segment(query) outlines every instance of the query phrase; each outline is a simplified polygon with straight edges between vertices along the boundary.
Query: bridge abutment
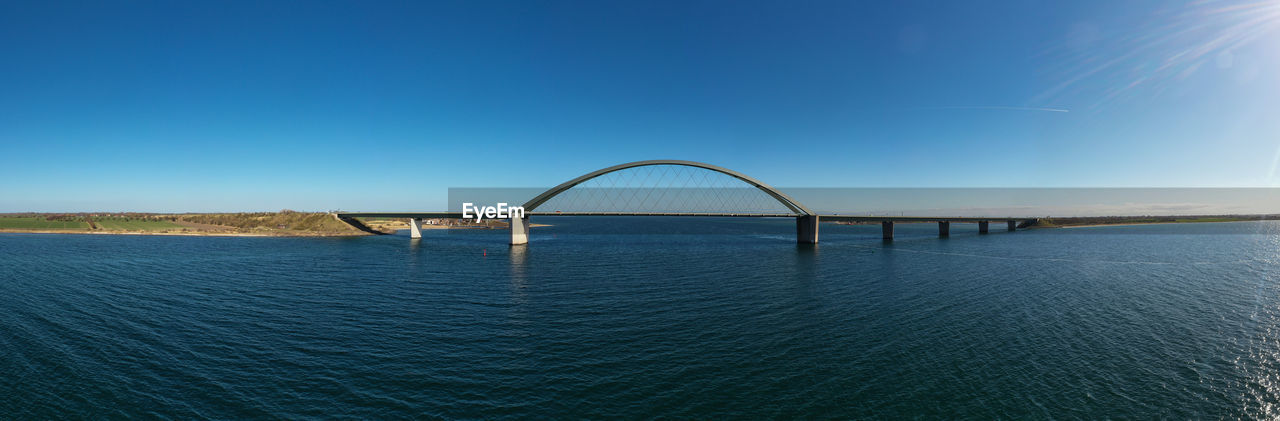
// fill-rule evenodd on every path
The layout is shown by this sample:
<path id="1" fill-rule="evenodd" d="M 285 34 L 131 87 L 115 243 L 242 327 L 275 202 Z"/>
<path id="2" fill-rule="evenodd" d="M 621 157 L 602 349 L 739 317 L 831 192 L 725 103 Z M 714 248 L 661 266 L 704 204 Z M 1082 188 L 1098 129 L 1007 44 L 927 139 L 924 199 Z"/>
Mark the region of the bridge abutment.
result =
<path id="1" fill-rule="evenodd" d="M 420 220 L 416 218 L 410 218 L 409 220 L 411 233 L 410 234 L 413 239 L 421 238 Z"/>
<path id="2" fill-rule="evenodd" d="M 819 215 L 803 215 L 796 217 L 797 242 L 800 244 L 817 244 L 819 233 Z"/>
<path id="3" fill-rule="evenodd" d="M 529 220 L 528 216 L 523 218 L 511 218 L 509 221 L 511 232 L 511 245 L 523 245 L 528 243 L 529 235 Z"/>
<path id="4" fill-rule="evenodd" d="M 1008 220 L 1007 223 L 1007 230 L 1012 232 L 1016 230 L 1017 226 L 1017 222 L 1014 220 Z"/>

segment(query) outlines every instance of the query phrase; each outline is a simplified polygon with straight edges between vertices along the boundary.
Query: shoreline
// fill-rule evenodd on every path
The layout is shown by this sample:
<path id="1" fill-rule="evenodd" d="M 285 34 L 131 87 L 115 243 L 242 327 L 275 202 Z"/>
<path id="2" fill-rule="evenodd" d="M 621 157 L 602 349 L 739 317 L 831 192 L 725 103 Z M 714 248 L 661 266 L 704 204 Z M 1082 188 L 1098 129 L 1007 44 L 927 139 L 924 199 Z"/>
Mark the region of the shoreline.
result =
<path id="1" fill-rule="evenodd" d="M 145 231 L 115 231 L 68 229 L 64 230 L 54 229 L 38 229 L 0 228 L 0 233 L 35 234 L 110 235 L 161 236 L 204 237 L 276 237 L 280 238 L 357 237 L 380 235 L 364 232 L 296 232 L 211 232 L 201 231 L 173 232 Z M 1129 226 L 1179 224 L 1212 223 L 1255 222 L 1276 219 L 1261 219 L 1211 220 L 1194 220 L 1138 222 L 1097 223 L 1043 226 L 1030 226 L 1025 229 L 1066 229 L 1117 226 Z M 462 225 L 424 225 L 419 226 L 420 230 L 483 229 L 508 229 L 504 226 Z M 381 235 L 391 235 L 410 229 L 405 223 L 403 227 L 383 227 L 392 230 Z M 837 225 L 869 225 L 862 223 L 836 222 Z M 530 227 L 549 227 L 554 225 L 533 223 Z"/>
<path id="2" fill-rule="evenodd" d="M 281 238 L 356 237 L 373 236 L 378 234 L 360 233 L 264 233 L 240 232 L 203 232 L 199 231 L 177 232 L 116 231 L 64 230 L 32 229 L 34 230 L 7 228 L 0 228 L 0 234 L 14 233 L 21 234 L 52 234 L 75 235 L 124 235 L 147 236 L 176 236 L 199 237 L 272 237 Z M 419 227 L 423 230 L 477 229 L 495 229 L 482 226 L 461 226 L 428 225 Z M 549 227 L 549 224 L 531 224 L 531 227 Z M 408 227 L 394 230 L 397 231 L 408 231 Z M 395 235 L 390 233 L 382 235 Z"/>
<path id="3" fill-rule="evenodd" d="M 0 233 L 35 234 L 59 234 L 82 235 L 127 235 L 150 236 L 180 236 L 203 237 L 278 237 L 282 238 L 315 237 L 351 237 L 368 236 L 373 234 L 281 234 L 259 233 L 224 233 L 202 232 L 150 232 L 128 231 L 86 231 L 64 230 L 34 230 L 0 229 Z"/>

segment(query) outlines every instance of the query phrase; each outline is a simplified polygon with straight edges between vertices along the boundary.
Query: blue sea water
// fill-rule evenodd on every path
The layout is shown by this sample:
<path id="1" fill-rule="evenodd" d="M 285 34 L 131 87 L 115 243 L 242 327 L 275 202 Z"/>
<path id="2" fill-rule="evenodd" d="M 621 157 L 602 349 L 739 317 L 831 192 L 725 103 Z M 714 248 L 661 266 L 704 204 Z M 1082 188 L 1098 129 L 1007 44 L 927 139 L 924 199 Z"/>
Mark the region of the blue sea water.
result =
<path id="1" fill-rule="evenodd" d="M 1273 222 L 1209 223 L 977 233 L 975 225 L 953 224 L 951 238 L 938 239 L 933 225 L 899 225 L 896 241 L 882 242 L 879 227 L 823 225 L 817 247 L 796 246 L 793 221 L 748 219 L 547 217 L 535 219 L 531 245 L 512 248 L 501 230 L 432 230 L 417 242 L 404 235 L 350 238 L 253 238 L 0 234 L 0 419 L 89 418 L 647 418 L 664 415 L 682 418 L 1280 418 L 1280 224 Z"/>

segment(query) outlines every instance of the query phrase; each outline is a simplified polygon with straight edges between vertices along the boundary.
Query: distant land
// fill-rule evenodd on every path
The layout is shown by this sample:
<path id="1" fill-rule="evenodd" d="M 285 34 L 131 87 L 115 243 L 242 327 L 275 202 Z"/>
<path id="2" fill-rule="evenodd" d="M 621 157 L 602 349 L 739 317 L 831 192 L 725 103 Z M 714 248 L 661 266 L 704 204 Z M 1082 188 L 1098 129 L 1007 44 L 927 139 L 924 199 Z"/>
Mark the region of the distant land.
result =
<path id="1" fill-rule="evenodd" d="M 157 213 L 18 213 L 0 214 L 0 232 L 35 233 L 168 235 L 215 236 L 262 236 L 293 237 L 316 236 L 358 236 L 378 234 L 389 234 L 408 228 L 406 220 L 390 218 L 360 218 L 351 225 L 330 213 L 283 210 L 278 212 L 218 213 L 187 213 L 179 214 Z M 1039 218 L 1023 227 L 1030 228 L 1063 228 L 1108 225 L 1123 225 L 1280 220 L 1280 214 L 1252 215 L 1129 216 L 1081 217 L 1051 217 Z M 454 219 L 425 220 L 422 229 L 475 228 L 501 229 L 507 226 L 505 221 L 490 220 L 480 224 Z"/>
<path id="2" fill-rule="evenodd" d="M 277 212 L 199 213 L 88 212 L 84 213 L 16 213 L 0 214 L 0 232 L 82 234 L 186 235 L 195 236 L 236 236 L 311 237 L 357 236 L 392 233 L 409 227 L 405 220 L 388 218 L 358 218 L 350 224 L 331 213 L 284 210 Z M 422 229 L 475 228 L 506 228 L 506 222 L 493 220 L 478 224 L 466 220 L 429 220 Z"/>
<path id="3" fill-rule="evenodd" d="M 1261 214 L 1257 215 L 1190 215 L 1168 216 L 1113 216 L 1091 217 L 1051 217 L 1041 218 L 1029 226 L 1033 228 L 1062 228 L 1107 225 L 1131 225 L 1152 224 L 1185 223 L 1228 222 L 1270 220 L 1280 220 L 1280 214 Z"/>
<path id="4" fill-rule="evenodd" d="M 340 220 L 330 214 L 322 213 L 298 212 L 286 210 L 277 212 L 194 214 L 118 213 L 22 213 L 0 214 L 0 232 L 77 233 L 102 234 L 200 235 L 235 236 L 349 236 L 370 234 Z"/>

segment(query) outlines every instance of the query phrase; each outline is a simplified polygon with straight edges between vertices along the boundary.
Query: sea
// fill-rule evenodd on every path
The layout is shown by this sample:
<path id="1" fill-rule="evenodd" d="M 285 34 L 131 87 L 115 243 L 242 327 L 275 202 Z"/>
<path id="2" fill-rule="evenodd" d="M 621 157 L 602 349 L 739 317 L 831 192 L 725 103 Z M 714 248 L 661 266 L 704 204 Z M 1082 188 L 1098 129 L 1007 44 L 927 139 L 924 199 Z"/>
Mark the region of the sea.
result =
<path id="1" fill-rule="evenodd" d="M 884 242 L 878 225 L 821 225 L 819 245 L 796 245 L 794 220 L 758 218 L 638 217 L 535 217 L 529 245 L 509 247 L 507 230 L 426 230 L 420 240 L 406 234 L 343 238 L 285 238 L 38 234 L 0 234 L 0 419 L 650 419 L 917 419 L 1280 418 L 1280 222 L 1199 223 L 1005 231 L 1002 224 L 983 236 L 973 224 L 952 224 L 950 238 L 938 238 L 935 224 L 898 224 L 896 240 Z"/>

